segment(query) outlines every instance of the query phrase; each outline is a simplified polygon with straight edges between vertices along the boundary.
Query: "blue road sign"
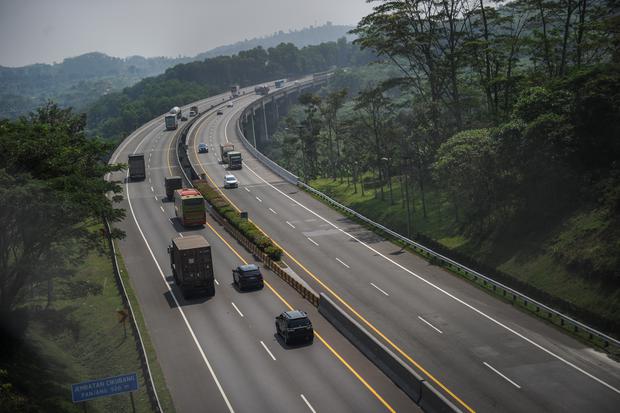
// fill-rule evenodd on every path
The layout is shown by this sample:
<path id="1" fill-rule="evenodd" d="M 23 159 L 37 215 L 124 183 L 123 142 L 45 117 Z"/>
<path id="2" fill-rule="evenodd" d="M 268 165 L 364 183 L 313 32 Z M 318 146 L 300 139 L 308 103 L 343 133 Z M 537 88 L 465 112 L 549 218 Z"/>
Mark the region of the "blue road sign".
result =
<path id="1" fill-rule="evenodd" d="M 72 399 L 74 403 L 81 402 L 101 397 L 111 396 L 122 393 L 134 391 L 138 389 L 137 373 L 131 373 L 129 374 L 89 381 L 75 384 L 72 384 Z"/>

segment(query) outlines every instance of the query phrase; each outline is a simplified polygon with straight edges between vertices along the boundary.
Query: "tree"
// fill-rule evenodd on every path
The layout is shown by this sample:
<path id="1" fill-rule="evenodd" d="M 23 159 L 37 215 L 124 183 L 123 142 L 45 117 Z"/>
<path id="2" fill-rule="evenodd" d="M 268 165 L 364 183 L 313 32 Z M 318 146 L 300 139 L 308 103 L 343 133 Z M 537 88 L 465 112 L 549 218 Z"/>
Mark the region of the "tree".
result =
<path id="1" fill-rule="evenodd" d="M 0 233 L 0 315 L 6 315 L 23 300 L 26 287 L 45 281 L 54 275 L 54 271 L 64 262 L 80 258 L 86 252 L 101 243 L 100 234 L 90 230 L 91 226 L 105 217 L 113 222 L 122 219 L 124 211 L 113 207 L 114 202 L 120 201 L 120 196 L 106 197 L 107 193 L 118 194 L 122 191 L 118 182 L 109 182 L 103 179 L 107 173 L 120 170 L 123 165 L 108 165 L 103 161 L 113 147 L 95 139 L 87 139 L 84 134 L 85 116 L 73 114 L 70 109 L 61 109 L 50 102 L 28 118 L 21 118 L 13 122 L 6 121 L 0 122 L 0 225 L 3 229 Z M 78 255 L 68 255 L 66 246 L 70 242 L 78 247 Z M 112 236 L 121 237 L 122 233 L 116 230 Z"/>

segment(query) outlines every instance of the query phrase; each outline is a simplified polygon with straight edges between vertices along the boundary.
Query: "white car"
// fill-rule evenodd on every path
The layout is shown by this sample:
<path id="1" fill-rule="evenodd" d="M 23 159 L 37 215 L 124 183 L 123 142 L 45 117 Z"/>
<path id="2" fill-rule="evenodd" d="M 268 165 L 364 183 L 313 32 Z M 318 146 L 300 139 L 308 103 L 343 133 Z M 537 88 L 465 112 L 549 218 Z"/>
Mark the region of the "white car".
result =
<path id="1" fill-rule="evenodd" d="M 238 182 L 237 178 L 233 175 L 231 174 L 229 174 L 225 176 L 224 181 L 224 188 L 237 188 L 238 186 Z"/>
<path id="2" fill-rule="evenodd" d="M 227 104 L 227 108 L 228 106 L 229 108 L 234 106 L 232 102 L 230 102 Z"/>

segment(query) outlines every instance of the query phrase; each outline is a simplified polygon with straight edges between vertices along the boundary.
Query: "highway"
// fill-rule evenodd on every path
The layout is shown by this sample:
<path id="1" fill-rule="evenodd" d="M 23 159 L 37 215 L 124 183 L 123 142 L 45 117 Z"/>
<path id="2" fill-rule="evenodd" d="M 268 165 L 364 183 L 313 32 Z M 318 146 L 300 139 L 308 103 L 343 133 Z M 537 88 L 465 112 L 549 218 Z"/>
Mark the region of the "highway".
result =
<path id="1" fill-rule="evenodd" d="M 120 242 L 120 249 L 176 410 L 180 412 L 344 412 L 419 411 L 418 407 L 379 370 L 362 355 L 291 288 L 276 276 L 263 268 L 266 285 L 261 291 L 238 292 L 232 285 L 231 269 L 242 263 L 256 261 L 209 216 L 205 228 L 185 229 L 174 218 L 174 205 L 164 199 L 164 176 L 181 175 L 176 162 L 174 138 L 180 131 L 165 131 L 163 117 L 158 117 L 131 134 L 112 155 L 111 162 L 126 162 L 128 154 L 140 152 L 145 154 L 147 176 L 144 181 L 128 181 L 126 172 L 113 174 L 111 178 L 124 182 L 124 200 L 120 206 L 127 210 L 127 218 L 118 225 L 128 236 Z M 202 234 L 212 246 L 217 292 L 213 298 L 185 300 L 172 280 L 167 249 L 171 239 L 184 234 Z M 274 318 L 281 312 L 293 308 L 307 311 L 314 325 L 316 335 L 313 345 L 287 346 L 275 335 Z M 203 112 L 213 105 L 221 105 L 225 94 L 199 102 L 199 108 Z"/>
<path id="2" fill-rule="evenodd" d="M 329 296 L 464 411 L 497 412 L 616 412 L 620 407 L 620 368 L 619 364 L 543 322 L 491 296 L 477 288 L 366 230 L 274 174 L 244 150 L 238 138 L 237 120 L 244 106 L 259 97 L 246 95 L 236 101 L 234 108 L 226 108 L 223 115 L 207 115 L 194 125 L 189 137 L 190 158 L 195 168 L 221 187 L 225 169 L 219 162 L 219 143 L 230 142 L 243 154 L 243 170 L 232 171 L 239 180 L 239 188 L 221 191 L 240 210 L 249 212 L 249 218 L 285 250 L 284 261 L 314 289 Z M 210 145 L 209 154 L 197 154 L 196 147 L 200 141 Z"/>

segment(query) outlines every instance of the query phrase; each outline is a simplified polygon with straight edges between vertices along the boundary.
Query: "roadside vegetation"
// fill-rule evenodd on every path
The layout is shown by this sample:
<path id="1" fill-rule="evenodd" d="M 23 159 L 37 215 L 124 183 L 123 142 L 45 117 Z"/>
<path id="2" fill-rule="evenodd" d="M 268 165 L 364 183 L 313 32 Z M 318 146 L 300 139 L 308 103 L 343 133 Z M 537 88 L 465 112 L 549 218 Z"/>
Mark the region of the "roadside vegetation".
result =
<path id="1" fill-rule="evenodd" d="M 140 364 L 135 342 L 128 324 L 124 321 L 122 304 L 115 282 L 106 241 L 101 230 L 103 217 L 114 223 L 124 217 L 124 211 L 114 207 L 121 189 L 118 183 L 103 180 L 105 174 L 122 169 L 122 165 L 109 165 L 104 161 L 112 146 L 99 140 L 87 138 L 84 133 L 85 117 L 49 104 L 29 116 L 12 121 L 0 120 L 0 284 L 0 411 L 80 411 L 82 406 L 72 405 L 70 383 L 137 371 L 140 375 Z M 90 411 L 131 411 L 128 395 L 88 403 Z M 143 387 L 133 398 L 140 412 L 150 409 Z M 119 239 L 123 234 L 116 229 L 111 236 Z"/>
<path id="2" fill-rule="evenodd" d="M 365 51 L 341 38 L 336 42 L 330 42 L 298 48 L 293 43 L 282 43 L 277 46 L 266 49 L 259 46 L 231 56 L 220 56 L 175 66 L 159 76 L 145 79 L 121 92 L 108 94 L 93 104 L 88 111 L 88 128 L 91 135 L 97 135 L 114 141 L 118 141 L 149 120 L 168 111 L 172 106 L 179 106 L 229 90 L 231 86 L 237 84 L 243 87 L 280 78 L 292 78 L 329 69 L 336 66 L 361 65 L 376 59 L 376 54 Z"/>
<path id="3" fill-rule="evenodd" d="M 317 95 L 305 95 L 281 122 L 271 142 L 258 142 L 261 150 L 317 188 L 374 220 L 475 267 L 616 336 L 620 335 L 620 169 L 620 76 L 619 21 L 612 12 L 613 4 L 607 1 L 546 2 L 518 1 L 495 7 L 461 1 L 396 2 L 376 1 L 375 11 L 361 20 L 354 32 L 359 36 L 355 43 L 378 54 L 382 63 L 338 71 L 330 86 Z"/>

